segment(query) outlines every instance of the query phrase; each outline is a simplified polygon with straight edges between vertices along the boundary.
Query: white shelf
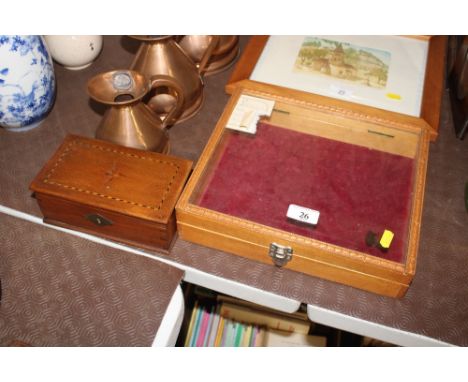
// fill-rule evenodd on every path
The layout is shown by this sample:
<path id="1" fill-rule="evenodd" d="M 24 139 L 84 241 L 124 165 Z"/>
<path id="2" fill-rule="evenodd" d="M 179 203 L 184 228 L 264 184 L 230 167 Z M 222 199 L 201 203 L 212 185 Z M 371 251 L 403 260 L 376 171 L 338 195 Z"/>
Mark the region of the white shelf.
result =
<path id="1" fill-rule="evenodd" d="M 154 347 L 171 347 L 175 346 L 181 327 L 183 320 L 185 309 L 184 299 L 182 290 L 180 286 L 178 286 L 173 295 L 167 308 L 164 316 L 152 345 Z"/>
<path id="2" fill-rule="evenodd" d="M 310 320 L 314 322 L 360 335 L 369 337 L 397 345 L 402 346 L 418 347 L 451 346 L 450 344 L 428 337 L 413 333 L 386 326 L 354 317 L 313 305 L 308 304 L 307 307 L 307 314 Z"/>

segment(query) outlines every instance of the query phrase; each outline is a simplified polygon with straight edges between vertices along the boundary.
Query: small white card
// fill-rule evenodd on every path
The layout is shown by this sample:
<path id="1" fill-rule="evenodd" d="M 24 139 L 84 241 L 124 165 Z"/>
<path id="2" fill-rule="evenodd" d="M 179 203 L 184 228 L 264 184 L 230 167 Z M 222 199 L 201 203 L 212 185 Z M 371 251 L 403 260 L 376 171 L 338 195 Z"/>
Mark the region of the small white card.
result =
<path id="1" fill-rule="evenodd" d="M 344 98 L 348 98 L 348 99 L 353 97 L 353 92 L 350 90 L 343 87 L 332 84 L 331 86 L 330 84 L 330 89 L 331 93 L 335 96 L 343 97 Z"/>
<path id="2" fill-rule="evenodd" d="M 287 217 L 297 221 L 313 225 L 317 225 L 320 214 L 320 212 L 312 209 L 300 206 L 294 204 L 290 204 L 287 213 Z"/>
<path id="3" fill-rule="evenodd" d="M 226 128 L 246 132 L 255 135 L 258 121 L 261 116 L 270 116 L 274 107 L 275 103 L 274 101 L 256 97 L 244 95 L 241 95 L 236 105 L 226 126 Z"/>

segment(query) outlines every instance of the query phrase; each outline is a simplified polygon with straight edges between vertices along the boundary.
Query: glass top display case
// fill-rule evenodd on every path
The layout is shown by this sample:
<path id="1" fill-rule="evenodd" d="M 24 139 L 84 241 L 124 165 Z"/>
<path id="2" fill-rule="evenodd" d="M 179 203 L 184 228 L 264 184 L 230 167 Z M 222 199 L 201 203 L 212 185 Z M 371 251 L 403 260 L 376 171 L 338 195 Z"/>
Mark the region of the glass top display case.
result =
<path id="1" fill-rule="evenodd" d="M 180 234 L 182 238 L 239 255 L 390 296 L 403 296 L 415 271 L 428 145 L 428 132 L 424 125 L 415 128 L 415 118 L 386 111 L 371 109 L 316 95 L 309 95 L 268 85 L 245 81 L 235 92 L 217 126 L 178 204 L 177 215 Z"/>

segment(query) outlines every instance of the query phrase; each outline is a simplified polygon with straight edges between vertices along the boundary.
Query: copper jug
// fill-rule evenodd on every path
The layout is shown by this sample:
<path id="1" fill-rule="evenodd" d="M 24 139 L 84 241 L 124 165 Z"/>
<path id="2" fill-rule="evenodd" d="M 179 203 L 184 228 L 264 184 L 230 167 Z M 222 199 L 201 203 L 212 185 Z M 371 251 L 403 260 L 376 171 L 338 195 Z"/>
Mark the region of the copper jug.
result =
<path id="1" fill-rule="evenodd" d="M 172 36 L 130 36 L 133 38 L 140 40 L 141 43 L 130 69 L 140 72 L 152 81 L 154 76 L 163 75 L 170 76 L 177 80 L 183 90 L 184 102 L 182 114 L 177 119 L 178 122 L 182 122 L 195 115 L 199 110 L 203 103 L 203 88 L 204 84 L 201 75 L 207 62 L 218 42 L 218 38 L 212 38 L 210 43 L 203 56 L 201 65 L 198 68 L 177 43 Z M 169 92 L 162 94 L 153 86 L 149 96 L 147 103 L 150 108 L 156 112 L 162 114 L 174 103 L 174 95 Z M 176 122 L 168 117 L 168 123 L 171 124 Z"/>
<path id="2" fill-rule="evenodd" d="M 216 37 L 218 37 L 219 41 L 205 65 L 203 74 L 206 76 L 219 73 L 230 67 L 235 61 L 239 53 L 239 37 L 230 35 L 221 35 Z M 204 54 L 208 48 L 212 40 L 212 36 L 206 35 L 185 35 L 179 41 L 179 45 L 195 63 L 199 67 L 204 57 Z"/>
<path id="3" fill-rule="evenodd" d="M 121 145 L 134 148 L 164 153 L 168 153 L 169 149 L 168 121 L 172 120 L 182 109 L 184 99 L 182 89 L 173 78 L 161 75 L 153 77 L 152 82 L 140 73 L 130 70 L 115 70 L 100 74 L 90 79 L 87 86 L 89 96 L 96 101 L 111 106 L 106 111 L 95 133 L 96 138 L 112 142 Z M 163 120 L 145 104 L 142 100 L 152 87 L 156 88 L 161 87 L 170 88 L 175 96 L 176 102 Z"/>

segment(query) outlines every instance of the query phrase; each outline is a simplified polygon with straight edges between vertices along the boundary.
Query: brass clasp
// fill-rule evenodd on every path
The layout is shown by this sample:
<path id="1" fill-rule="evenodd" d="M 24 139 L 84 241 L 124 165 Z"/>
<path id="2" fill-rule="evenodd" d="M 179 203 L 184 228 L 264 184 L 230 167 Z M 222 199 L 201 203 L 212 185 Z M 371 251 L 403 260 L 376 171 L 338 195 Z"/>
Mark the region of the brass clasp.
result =
<path id="1" fill-rule="evenodd" d="M 292 259 L 293 250 L 291 247 L 285 246 L 280 245 L 275 243 L 271 243 L 269 249 L 269 255 L 272 259 L 275 265 L 281 267 L 283 266 Z"/>

